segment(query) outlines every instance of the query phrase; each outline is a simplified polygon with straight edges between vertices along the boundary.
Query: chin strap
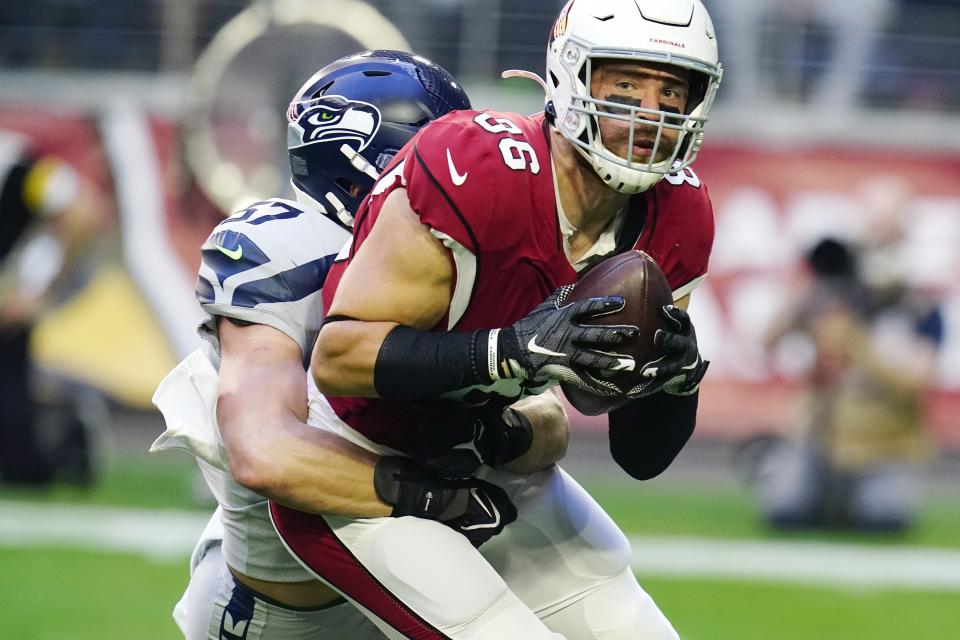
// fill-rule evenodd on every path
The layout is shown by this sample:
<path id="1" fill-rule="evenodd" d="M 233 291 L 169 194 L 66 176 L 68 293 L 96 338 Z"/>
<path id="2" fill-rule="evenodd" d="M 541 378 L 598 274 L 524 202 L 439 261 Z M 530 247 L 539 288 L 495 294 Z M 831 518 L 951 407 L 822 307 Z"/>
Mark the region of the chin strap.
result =
<path id="1" fill-rule="evenodd" d="M 332 219 L 334 215 L 348 231 L 352 230 L 354 221 L 353 216 L 333 193 L 327 192 L 324 197 L 328 200 L 330 207 L 317 200 L 299 187 L 291 180 L 297 201 L 313 208 Z"/>
<path id="2" fill-rule="evenodd" d="M 354 168 L 376 181 L 379 177 L 379 173 L 376 167 L 372 165 L 361 155 L 350 146 L 344 143 L 340 148 L 340 152 L 346 157 Z"/>
<path id="3" fill-rule="evenodd" d="M 333 208 L 333 212 L 341 222 L 343 224 L 350 228 L 352 228 L 354 224 L 354 216 L 348 211 L 343 203 L 332 192 L 329 192 L 324 195 Z"/>

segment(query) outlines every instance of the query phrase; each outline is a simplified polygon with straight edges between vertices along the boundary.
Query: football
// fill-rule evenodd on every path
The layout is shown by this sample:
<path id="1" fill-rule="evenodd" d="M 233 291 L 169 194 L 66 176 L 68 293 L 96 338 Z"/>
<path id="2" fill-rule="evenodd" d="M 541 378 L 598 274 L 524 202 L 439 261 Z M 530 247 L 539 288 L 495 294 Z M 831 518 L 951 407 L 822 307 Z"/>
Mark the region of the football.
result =
<path id="1" fill-rule="evenodd" d="M 629 389 L 640 381 L 640 367 L 664 354 L 653 342 L 656 329 L 667 329 L 667 321 L 662 312 L 662 307 L 673 303 L 671 288 L 663 272 L 650 256 L 640 251 L 632 250 L 609 258 L 599 263 L 580 277 L 566 300 L 575 301 L 598 296 L 619 295 L 627 301 L 622 311 L 587 321 L 594 324 L 620 324 L 633 325 L 639 328 L 639 338 L 635 343 L 619 347 L 622 352 L 633 357 L 637 366 L 636 371 L 612 373 L 609 378 L 621 389 Z M 562 383 L 561 386 L 568 401 L 584 415 L 597 415 L 609 412 L 629 401 L 623 396 L 608 397 L 595 395 L 580 389 L 569 383 Z"/>

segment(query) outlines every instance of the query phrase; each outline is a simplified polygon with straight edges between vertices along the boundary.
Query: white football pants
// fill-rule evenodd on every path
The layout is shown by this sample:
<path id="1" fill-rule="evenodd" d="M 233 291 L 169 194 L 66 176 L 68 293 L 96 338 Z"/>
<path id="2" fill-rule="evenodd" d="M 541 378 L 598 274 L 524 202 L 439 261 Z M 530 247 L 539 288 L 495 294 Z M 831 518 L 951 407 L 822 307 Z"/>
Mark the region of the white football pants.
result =
<path id="1" fill-rule="evenodd" d="M 384 636 L 357 608 L 346 602 L 312 610 L 296 610 L 268 600 L 235 581 L 226 564 L 218 545 L 208 545 L 192 572 L 190 583 L 178 608 L 178 622 L 186 640 L 383 640 Z"/>
<path id="2" fill-rule="evenodd" d="M 440 523 L 411 517 L 357 519 L 306 514 L 271 506 L 274 522 L 285 544 L 307 569 L 362 607 L 390 638 L 484 640 L 675 640 L 679 637 L 649 596 L 643 591 L 630 570 L 631 549 L 624 535 L 593 499 L 571 477 L 556 466 L 528 477 L 490 470 L 481 476 L 505 488 L 519 510 L 518 520 L 477 550 L 462 536 Z"/>

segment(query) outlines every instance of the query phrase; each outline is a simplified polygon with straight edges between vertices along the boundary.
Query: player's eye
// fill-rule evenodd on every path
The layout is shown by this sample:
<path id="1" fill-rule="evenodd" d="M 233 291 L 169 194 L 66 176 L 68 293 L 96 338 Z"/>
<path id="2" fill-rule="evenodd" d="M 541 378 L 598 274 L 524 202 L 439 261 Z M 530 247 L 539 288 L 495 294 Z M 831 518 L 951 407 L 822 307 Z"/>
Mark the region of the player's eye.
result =
<path id="1" fill-rule="evenodd" d="M 634 89 L 634 83 L 627 81 L 619 81 L 614 85 L 619 89 L 628 91 Z"/>

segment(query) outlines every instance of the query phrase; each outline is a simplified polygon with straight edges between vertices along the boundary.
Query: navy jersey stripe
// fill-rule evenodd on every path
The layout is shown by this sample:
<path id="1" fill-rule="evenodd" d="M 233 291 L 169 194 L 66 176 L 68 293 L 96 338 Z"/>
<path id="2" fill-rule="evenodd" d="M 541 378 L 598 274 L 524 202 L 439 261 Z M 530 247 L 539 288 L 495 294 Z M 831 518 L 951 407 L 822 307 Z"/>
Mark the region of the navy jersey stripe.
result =
<path id="1" fill-rule="evenodd" d="M 196 296 L 200 304 L 211 304 L 215 302 L 215 293 L 212 283 L 206 278 L 202 276 L 198 276 L 197 282 L 195 288 Z"/>
<path id="2" fill-rule="evenodd" d="M 220 620 L 219 637 L 223 640 L 246 640 L 253 617 L 255 606 L 254 594 L 234 579 L 234 587 L 231 594 L 231 598 L 224 609 Z"/>
<path id="3" fill-rule="evenodd" d="M 259 304 L 290 302 L 300 300 L 322 288 L 330 268 L 337 254 L 331 254 L 269 277 L 242 284 L 235 289 L 231 302 L 232 306 L 252 308 Z"/>

